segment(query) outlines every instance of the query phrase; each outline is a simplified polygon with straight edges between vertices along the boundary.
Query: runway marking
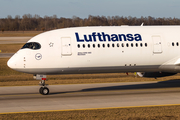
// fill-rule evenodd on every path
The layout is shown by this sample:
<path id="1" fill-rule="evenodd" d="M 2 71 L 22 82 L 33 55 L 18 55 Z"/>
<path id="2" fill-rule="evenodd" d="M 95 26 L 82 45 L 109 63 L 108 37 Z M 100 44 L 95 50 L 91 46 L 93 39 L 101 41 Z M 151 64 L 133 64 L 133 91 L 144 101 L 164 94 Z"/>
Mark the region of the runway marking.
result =
<path id="1" fill-rule="evenodd" d="M 36 113 L 51 112 L 59 112 L 63 111 L 61 112 L 70 111 L 75 111 L 90 110 L 98 110 L 113 109 L 118 109 L 133 108 L 143 108 L 148 107 L 146 108 L 153 107 L 161 107 L 176 106 L 180 106 L 180 104 L 167 104 L 163 105 L 154 105 L 140 106 L 134 106 L 120 107 L 114 107 L 100 108 L 94 108 L 80 109 L 74 109 L 60 110 L 54 110 L 40 111 L 33 111 L 19 112 L 12 112 L 4 113 L 0 113 L 0 115 L 7 114 L 17 114 L 32 113 Z"/>

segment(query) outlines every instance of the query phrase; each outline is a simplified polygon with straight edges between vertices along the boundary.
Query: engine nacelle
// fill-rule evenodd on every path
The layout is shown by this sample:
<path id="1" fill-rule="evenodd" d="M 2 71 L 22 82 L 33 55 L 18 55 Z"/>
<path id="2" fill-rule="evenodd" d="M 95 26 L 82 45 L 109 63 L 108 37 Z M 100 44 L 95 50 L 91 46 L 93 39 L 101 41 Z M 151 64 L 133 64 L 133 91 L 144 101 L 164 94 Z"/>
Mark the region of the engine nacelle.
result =
<path id="1" fill-rule="evenodd" d="M 141 77 L 153 78 L 162 77 L 171 76 L 176 74 L 178 73 L 174 73 L 162 72 L 137 72 L 137 75 Z"/>

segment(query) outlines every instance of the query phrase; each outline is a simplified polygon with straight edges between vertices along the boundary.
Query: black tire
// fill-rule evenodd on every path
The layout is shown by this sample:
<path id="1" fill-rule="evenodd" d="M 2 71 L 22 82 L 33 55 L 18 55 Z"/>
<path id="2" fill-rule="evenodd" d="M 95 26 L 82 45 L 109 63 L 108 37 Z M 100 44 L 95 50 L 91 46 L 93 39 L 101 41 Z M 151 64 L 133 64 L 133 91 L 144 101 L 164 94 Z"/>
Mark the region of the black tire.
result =
<path id="1" fill-rule="evenodd" d="M 42 86 L 39 90 L 39 93 L 42 94 L 43 88 Z"/>
<path id="2" fill-rule="evenodd" d="M 41 92 L 42 95 L 48 95 L 49 93 L 49 89 L 46 87 L 44 87 Z"/>

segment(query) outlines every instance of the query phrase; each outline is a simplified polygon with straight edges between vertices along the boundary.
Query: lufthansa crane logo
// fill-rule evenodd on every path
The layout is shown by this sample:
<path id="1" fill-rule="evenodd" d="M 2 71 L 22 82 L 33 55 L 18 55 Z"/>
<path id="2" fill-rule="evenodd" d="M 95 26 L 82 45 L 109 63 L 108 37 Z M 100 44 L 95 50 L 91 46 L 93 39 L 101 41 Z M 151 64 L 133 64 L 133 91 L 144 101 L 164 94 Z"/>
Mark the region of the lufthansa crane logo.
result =
<path id="1" fill-rule="evenodd" d="M 41 60 L 42 59 L 42 55 L 39 53 L 38 52 L 35 56 L 36 60 Z"/>

